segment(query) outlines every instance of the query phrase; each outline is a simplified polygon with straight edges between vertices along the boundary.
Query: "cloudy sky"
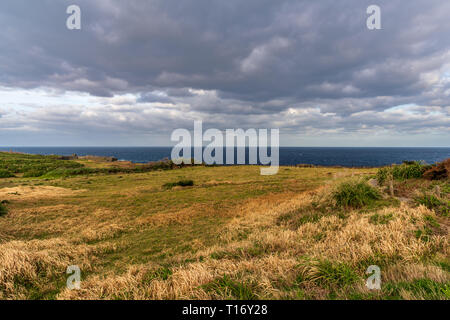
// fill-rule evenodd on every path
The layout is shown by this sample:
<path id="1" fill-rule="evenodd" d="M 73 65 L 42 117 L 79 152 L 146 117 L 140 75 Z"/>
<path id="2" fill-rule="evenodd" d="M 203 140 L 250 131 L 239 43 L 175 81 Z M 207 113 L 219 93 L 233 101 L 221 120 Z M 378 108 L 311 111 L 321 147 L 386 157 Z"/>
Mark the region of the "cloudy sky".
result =
<path id="1" fill-rule="evenodd" d="M 192 128 L 194 120 L 204 120 L 204 128 L 280 128 L 282 145 L 299 146 L 450 146 L 450 0 L 319 0 L 128 0 L 1 0 L 0 5 L 0 146 L 147 146 L 170 145 L 170 133 L 177 128 Z M 382 30 L 368 30 L 366 8 L 372 4 L 380 5 Z M 66 8 L 73 3 L 81 7 L 81 30 L 68 30 Z"/>

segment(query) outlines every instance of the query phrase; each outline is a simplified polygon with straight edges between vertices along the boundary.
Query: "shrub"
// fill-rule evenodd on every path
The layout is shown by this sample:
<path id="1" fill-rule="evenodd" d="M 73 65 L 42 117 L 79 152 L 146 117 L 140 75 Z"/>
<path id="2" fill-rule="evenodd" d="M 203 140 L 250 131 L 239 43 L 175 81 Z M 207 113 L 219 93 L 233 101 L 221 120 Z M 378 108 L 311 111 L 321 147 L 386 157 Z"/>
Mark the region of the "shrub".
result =
<path id="1" fill-rule="evenodd" d="M 3 201 L 0 204 L 0 216 L 3 216 L 7 214 L 8 212 L 7 208 L 4 206 Z"/>
<path id="2" fill-rule="evenodd" d="M 399 180 L 404 180 L 414 178 L 421 178 L 425 169 L 425 165 L 419 162 L 413 162 L 413 164 L 404 164 L 397 166 L 393 166 L 392 169 L 392 174 L 394 179 Z"/>
<path id="3" fill-rule="evenodd" d="M 90 168 L 83 167 L 79 168 L 73 168 L 69 169 L 65 168 L 58 168 L 49 172 L 42 176 L 45 178 L 54 178 L 67 177 L 79 175 L 90 174 L 94 173 L 99 172 L 100 169 L 96 169 Z"/>
<path id="4" fill-rule="evenodd" d="M 14 173 L 13 175 L 10 171 L 4 169 L 0 169 L 0 178 L 7 178 L 14 177 Z"/>
<path id="5" fill-rule="evenodd" d="M 24 172 L 23 176 L 24 178 L 31 177 L 39 177 L 45 174 L 46 172 L 45 170 L 37 169 L 32 169 L 25 172 Z"/>
<path id="6" fill-rule="evenodd" d="M 379 183 L 382 184 L 388 179 L 392 177 L 393 179 L 398 180 L 403 180 L 415 178 L 421 178 L 426 170 L 430 168 L 429 166 L 417 161 L 406 161 L 400 165 L 395 165 L 390 167 L 380 168 L 378 171 L 376 176 Z"/>
<path id="7" fill-rule="evenodd" d="M 335 201 L 337 206 L 341 207 L 345 207 L 360 208 L 373 202 L 381 198 L 380 193 L 374 188 L 370 186 L 365 182 L 361 181 L 352 181 L 348 182 L 345 182 L 339 185 L 335 191 L 333 192 L 332 196 Z"/>
<path id="8" fill-rule="evenodd" d="M 194 185 L 194 181 L 192 180 L 181 180 L 177 182 L 173 182 L 164 184 L 164 187 L 167 188 L 172 188 L 176 186 L 186 187 L 188 186 L 192 186 Z"/>
<path id="9" fill-rule="evenodd" d="M 446 179 L 450 178 L 450 158 L 442 162 L 432 166 L 432 167 L 425 171 L 423 175 L 424 178 L 430 180 L 439 180 Z"/>
<path id="10" fill-rule="evenodd" d="M 173 168 L 175 166 L 173 162 L 170 160 L 166 159 L 161 161 L 148 163 L 142 166 L 142 171 L 165 170 L 168 170 Z"/>
<path id="11" fill-rule="evenodd" d="M 391 175 L 391 168 L 385 167 L 384 168 L 380 168 L 377 172 L 376 177 L 377 180 L 380 185 L 384 183 Z"/>

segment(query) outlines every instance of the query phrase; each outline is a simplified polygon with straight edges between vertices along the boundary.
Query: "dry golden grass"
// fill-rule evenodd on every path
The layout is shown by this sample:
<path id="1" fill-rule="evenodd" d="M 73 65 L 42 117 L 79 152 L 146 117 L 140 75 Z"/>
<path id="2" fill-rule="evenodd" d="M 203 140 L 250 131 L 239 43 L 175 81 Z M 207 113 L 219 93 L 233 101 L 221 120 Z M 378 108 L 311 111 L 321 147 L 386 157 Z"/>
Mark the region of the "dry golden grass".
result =
<path id="1" fill-rule="evenodd" d="M 419 262 L 420 263 L 401 263 L 395 264 L 388 268 L 383 274 L 383 281 L 401 282 L 399 281 L 409 282 L 420 279 L 426 278 L 437 282 L 444 283 L 450 281 L 450 275 L 439 267 L 435 265 L 425 265 Z"/>
<path id="2" fill-rule="evenodd" d="M 364 285 L 366 268 L 372 264 L 382 263 L 382 283 L 407 283 L 424 278 L 442 285 L 449 282 L 449 273 L 434 261 L 448 261 L 449 253 L 447 224 L 441 223 L 441 228 L 424 239 L 416 236 L 416 231 L 427 226 L 426 218 L 445 222 L 429 209 L 407 203 L 370 210 L 346 210 L 343 217 L 332 209 L 312 222 L 305 222 L 294 228 L 278 222 L 282 216 L 291 212 L 302 215 L 313 209 L 311 204 L 326 202 L 333 187 L 343 177 L 367 173 L 354 170 L 288 169 L 305 175 L 300 182 L 289 177 L 282 182 L 290 187 L 274 192 L 246 195 L 236 194 L 234 201 L 210 202 L 208 197 L 216 187 L 222 192 L 240 187 L 247 191 L 247 181 L 256 181 L 257 170 L 234 181 L 231 176 L 221 180 L 209 175 L 213 168 L 203 168 L 199 175 L 205 174 L 203 182 L 190 189 L 160 191 L 161 184 L 148 183 L 166 172 L 132 176 L 144 182 L 119 189 L 112 189 L 125 183 L 117 180 L 101 180 L 101 195 L 110 199 L 99 205 L 94 198 L 72 198 L 78 196 L 85 197 L 86 193 L 72 193 L 71 203 L 66 200 L 69 194 L 61 193 L 57 204 L 38 206 L 12 206 L 10 213 L 0 221 L 0 298 L 30 298 L 30 291 L 44 292 L 51 289 L 56 292 L 49 297 L 61 299 L 219 299 L 240 298 L 233 289 L 234 284 L 252 293 L 252 297 L 264 299 L 326 299 L 333 293 L 342 299 L 352 298 L 356 294 L 371 298 L 384 298 L 386 293 L 369 291 Z M 322 283 L 325 278 L 320 266 L 323 261 L 344 266 L 354 273 L 356 278 L 348 287 L 340 287 L 333 283 Z M 66 266 L 77 264 L 88 274 L 82 278 L 81 290 L 66 290 L 63 282 L 55 286 L 52 282 L 64 280 Z M 402 299 L 427 298 L 426 292 L 413 292 L 402 287 L 396 291 Z M 156 200 L 157 210 L 147 206 L 142 197 L 153 190 Z M 391 216 L 387 223 L 375 224 L 371 222 L 371 215 Z M 36 188 L 41 193 L 35 193 L 32 199 L 49 199 L 47 188 Z M 295 189 L 299 183 L 308 183 L 307 191 L 300 192 Z M 326 175 L 327 179 L 312 183 L 315 175 Z M 40 237 L 49 239 L 15 241 L 20 237 L 30 239 Z M 195 229 L 199 221 L 213 221 L 205 225 Z M 140 212 L 129 209 L 144 206 Z M 187 206 L 182 202 L 192 199 L 192 203 Z M 183 243 L 183 238 L 190 238 L 189 243 Z M 23 198 L 26 204 L 32 198 Z M 219 279 L 229 279 L 229 284 Z M 173 249 L 185 245 L 185 249 Z M 86 199 L 78 204 L 74 202 Z"/>
<path id="3" fill-rule="evenodd" d="M 319 258 L 325 257 L 335 261 L 354 263 L 371 257 L 376 254 L 389 257 L 397 256 L 406 261 L 416 261 L 436 247 L 442 247 L 448 249 L 448 239 L 444 236 L 433 236 L 428 243 L 414 237 L 414 231 L 423 224 L 424 217 L 435 214 L 424 207 L 410 208 L 403 204 L 400 208 L 384 208 L 376 213 L 383 215 L 388 214 L 393 214 L 393 219 L 389 224 L 375 225 L 370 223 L 367 215 L 363 215 L 354 211 L 347 219 L 343 220 L 335 216 L 324 217 L 317 224 L 308 223 L 300 227 L 297 231 L 300 244 L 306 248 L 306 254 L 312 257 Z M 316 243 L 313 239 L 318 233 L 325 233 L 325 237 Z M 411 221 L 415 219 L 419 222 L 415 224 Z"/>
<path id="4" fill-rule="evenodd" d="M 225 291 L 221 294 L 216 292 L 205 291 L 204 286 L 225 275 L 232 277 L 238 276 L 240 282 L 252 284 L 252 289 L 262 298 L 295 298 L 295 292 L 286 292 L 280 289 L 280 284 L 293 282 L 300 273 L 308 280 L 303 286 L 310 296 L 316 298 L 325 298 L 328 290 L 313 285 L 321 276 L 317 268 L 318 261 L 326 260 L 346 263 L 352 267 L 375 256 L 395 257 L 403 262 L 383 270 L 383 281 L 411 281 L 415 279 L 427 278 L 433 281 L 444 283 L 449 281 L 449 273 L 436 266 L 423 265 L 419 261 L 436 248 L 443 248 L 443 256 L 448 255 L 447 237 L 440 235 L 432 236 L 428 243 L 414 237 L 414 230 L 423 225 L 425 216 L 434 216 L 433 212 L 423 207 L 412 208 L 403 204 L 398 208 L 386 208 L 378 210 L 378 214 L 393 214 L 393 219 L 387 224 L 374 225 L 369 222 L 369 214 L 362 214 L 357 211 L 350 212 L 348 219 L 341 219 L 335 216 L 325 216 L 316 223 L 307 223 L 295 230 L 287 230 L 275 224 L 276 220 L 281 214 L 297 209 L 310 203 L 313 194 L 324 192 L 323 188 L 314 192 L 310 192 L 294 195 L 274 196 L 270 195 L 254 201 L 249 201 L 236 210 L 236 217 L 231 220 L 221 234 L 221 244 L 209 247 L 197 253 L 197 257 L 209 257 L 202 261 L 174 268 L 173 273 L 167 280 L 156 279 L 147 284 L 144 280 L 149 266 L 132 267 L 126 274 L 119 276 L 94 277 L 83 283 L 84 289 L 80 291 L 65 291 L 58 296 L 62 299 L 122 298 L 139 299 L 219 299 L 234 298 Z M 248 251 L 256 244 L 266 253 L 255 257 Z M 354 287 L 355 291 L 364 294 L 369 292 L 360 280 Z M 230 253 L 221 259 L 209 258 L 212 254 L 219 252 Z M 413 298 L 411 294 L 404 290 L 400 292 L 403 298 Z M 308 257 L 309 263 L 301 263 L 299 257 Z M 239 235 L 248 233 L 246 239 L 239 239 Z M 326 234 L 319 241 L 316 236 L 320 233 Z"/>
<path id="5" fill-rule="evenodd" d="M 69 265 L 78 265 L 86 271 L 90 269 L 90 263 L 93 261 L 95 249 L 85 245 L 74 245 L 62 239 L 54 239 L 50 240 L 12 241 L 0 244 L 0 299 L 23 299 L 27 297 L 29 293 L 27 289 L 32 286 L 35 290 L 44 290 L 46 285 L 46 280 L 57 276 L 64 272 Z"/>
<path id="6" fill-rule="evenodd" d="M 19 187 L 4 188 L 0 189 L 0 198 L 4 200 L 15 200 L 19 199 L 22 200 L 41 199 L 62 197 L 69 196 L 82 192 L 84 190 L 73 190 L 64 188 L 49 186 L 17 186 Z"/>

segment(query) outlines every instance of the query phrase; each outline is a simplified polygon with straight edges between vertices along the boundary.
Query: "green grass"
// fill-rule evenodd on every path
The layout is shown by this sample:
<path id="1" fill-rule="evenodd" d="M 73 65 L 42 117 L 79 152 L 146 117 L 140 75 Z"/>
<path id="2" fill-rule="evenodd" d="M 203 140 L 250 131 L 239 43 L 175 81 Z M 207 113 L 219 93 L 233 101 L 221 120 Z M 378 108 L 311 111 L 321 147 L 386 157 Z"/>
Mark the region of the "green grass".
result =
<path id="1" fill-rule="evenodd" d="M 281 215 L 277 218 L 277 225 L 281 225 L 286 226 L 293 230 L 297 230 L 301 226 L 307 223 L 315 223 L 319 221 L 324 217 L 334 215 L 341 219 L 346 219 L 348 213 L 346 210 L 348 207 L 361 209 L 361 212 L 368 212 L 378 210 L 384 207 L 396 207 L 400 205 L 400 201 L 394 198 L 383 199 L 378 191 L 368 185 L 363 181 L 353 181 L 340 184 L 336 190 L 332 193 L 331 198 L 337 203 L 334 205 L 329 198 L 318 201 L 313 201 L 310 205 L 294 210 L 288 212 Z M 373 224 L 381 223 L 386 223 L 393 217 L 381 217 L 376 215 L 370 219 Z M 383 219 L 387 219 L 385 222 Z"/>
<path id="2" fill-rule="evenodd" d="M 346 219 L 346 213 L 338 208 L 333 208 L 329 207 L 327 203 L 324 204 L 320 203 L 313 203 L 313 204 L 296 210 L 290 211 L 281 215 L 277 219 L 277 225 L 281 225 L 289 227 L 292 230 L 297 230 L 301 226 L 307 223 L 316 223 L 321 219 L 326 216 L 335 215 L 342 219 Z"/>
<path id="3" fill-rule="evenodd" d="M 429 279 L 418 279 L 411 282 L 386 283 L 383 287 L 383 292 L 388 298 L 393 299 L 400 299 L 400 291 L 405 291 L 410 293 L 414 295 L 415 297 L 429 300 L 433 300 L 450 299 L 450 285 L 447 283 L 441 283 L 433 281 Z"/>
<path id="4" fill-rule="evenodd" d="M 161 170 L 168 170 L 175 167 L 172 161 L 166 160 L 144 164 L 136 165 L 132 167 L 115 167 L 108 164 L 107 166 L 103 165 L 99 167 L 93 163 L 85 162 L 81 163 L 73 160 L 62 160 L 57 156 L 50 156 L 10 153 L 0 152 L 0 178 L 6 178 L 13 177 L 17 174 L 21 174 L 25 178 L 34 178 L 41 177 L 45 179 L 55 179 L 80 175 L 103 174 L 128 173 L 138 173 Z M 84 164 L 92 165 L 94 167 L 88 167 Z"/>
<path id="5" fill-rule="evenodd" d="M 426 215 L 424 219 L 426 223 L 432 227 L 437 228 L 441 227 L 440 226 L 440 225 L 436 220 L 434 217 L 428 215 L 427 217 Z"/>
<path id="6" fill-rule="evenodd" d="M 339 185 L 332 195 L 338 207 L 349 208 L 347 207 L 356 208 L 361 208 L 367 205 L 371 204 L 377 200 L 381 199 L 380 193 L 374 188 L 370 186 L 365 182 L 361 181 L 348 181 L 350 182 L 345 182 Z"/>
<path id="7" fill-rule="evenodd" d="M 6 207 L 3 203 L 2 201 L 0 204 L 0 217 L 3 216 L 5 216 L 8 212 L 7 208 Z"/>
<path id="8" fill-rule="evenodd" d="M 145 283 L 150 283 L 151 281 L 159 279 L 160 280 L 166 280 L 172 275 L 172 271 L 170 268 L 166 267 L 162 267 L 145 275 L 144 280 Z"/>
<path id="9" fill-rule="evenodd" d="M 57 156 L 48 156 L 36 155 L 22 154 L 6 153 L 0 152 L 0 178 L 6 178 L 8 177 L 5 172 L 10 174 L 10 176 L 14 174 L 22 174 L 26 177 L 38 177 L 46 173 L 59 168 L 63 168 L 66 169 L 83 167 L 83 165 L 74 161 L 59 160 Z"/>
<path id="10" fill-rule="evenodd" d="M 248 283 L 244 282 L 240 282 L 232 279 L 229 276 L 225 275 L 224 276 L 213 281 L 203 286 L 202 286 L 207 292 L 212 291 L 216 293 L 221 296 L 230 297 L 231 299 L 242 300 L 257 300 L 258 296 L 253 292 L 252 285 Z"/>
<path id="11" fill-rule="evenodd" d="M 434 217 L 428 215 L 424 217 L 424 221 L 425 225 L 419 229 L 415 230 L 415 235 L 417 239 L 420 239 L 424 241 L 424 242 L 428 242 L 429 241 L 431 236 L 439 232 L 441 227 Z"/>
<path id="12" fill-rule="evenodd" d="M 162 186 L 165 188 L 170 189 L 177 186 L 185 187 L 190 186 L 194 186 L 194 181 L 192 180 L 180 180 L 176 182 L 172 182 L 166 183 Z"/>
<path id="13" fill-rule="evenodd" d="M 123 173 L 113 168 L 86 162 L 85 166 L 74 168 L 56 168 L 45 174 L 52 179 L 27 177 L 18 174 L 13 178 L 0 180 L 0 188 L 18 187 L 17 195 L 5 191 L 5 197 L 11 202 L 2 204 L 13 214 L 0 219 L 0 235 L 25 243 L 31 242 L 28 250 L 33 251 L 33 242 L 59 249 L 59 239 L 96 249 L 89 261 L 88 279 L 105 276 L 127 276 L 132 266 L 140 270 L 137 286 L 144 291 L 153 280 L 160 280 L 163 285 L 170 286 L 181 277 L 177 270 L 203 261 L 210 266 L 246 261 L 258 263 L 271 256 L 276 257 L 287 254 L 296 261 L 304 247 L 290 251 L 254 237 L 265 228 L 276 228 L 283 231 L 286 226 L 294 228 L 309 222 L 313 223 L 330 214 L 340 216 L 343 224 L 351 221 L 345 218 L 354 214 L 380 225 L 390 222 L 391 216 L 364 212 L 378 205 L 393 205 L 390 199 L 379 199 L 369 185 L 353 187 L 362 181 L 357 181 L 348 188 L 342 188 L 342 207 L 334 206 L 335 199 L 317 193 L 324 201 L 305 202 L 301 209 L 292 210 L 278 218 L 278 226 L 268 225 L 238 229 L 232 232 L 233 242 L 247 240 L 228 247 L 221 236 L 226 228 L 249 203 L 255 207 L 267 201 L 275 206 L 302 192 L 309 192 L 329 182 L 338 182 L 346 180 L 332 181 L 333 173 L 341 170 L 333 168 L 284 168 L 275 176 L 261 176 L 258 166 L 226 167 L 187 167 L 177 170 L 159 170 Z M 279 296 L 284 293 L 291 298 L 311 299 L 328 297 L 333 298 L 343 297 L 364 282 L 367 265 L 390 266 L 394 261 L 392 257 L 374 257 L 375 261 L 365 261 L 360 266 L 347 260 L 337 261 L 324 256 L 325 261 L 309 266 L 313 272 L 297 277 L 299 271 L 293 267 L 279 275 L 274 267 L 274 282 L 279 282 Z M 201 287 L 214 298 L 237 299 L 273 298 L 273 291 L 266 291 L 267 282 L 261 283 L 254 270 L 243 268 L 236 272 L 226 271 L 218 275 L 213 266 L 212 281 Z M 17 278 L 17 284 L 29 299 L 56 298 L 64 289 L 65 269 L 55 272 L 62 277 L 44 274 L 33 284 Z M 24 195 L 50 186 L 76 190 L 73 194 L 64 195 L 42 196 Z M 105 298 L 129 299 L 134 297 L 133 289 L 123 287 Z M 441 218 L 424 217 L 425 224 L 432 232 Z M 328 240 L 328 229 L 316 232 L 312 242 Z M 359 174 L 375 174 L 376 169 L 354 169 Z M 103 236 L 84 239 L 84 230 Z M 345 209 L 351 205 L 360 206 L 362 202 L 364 206 L 354 212 Z M 167 190 L 163 185 L 177 186 L 185 185 L 190 187 Z M 434 256 L 427 261 L 442 261 L 441 257 Z M 392 297 L 399 293 L 392 289 Z M 71 252 L 71 247 L 60 252 Z M 198 288 L 198 281 L 191 289 Z M 411 231 L 408 236 L 415 240 Z M 114 227 L 121 227 L 116 233 Z"/>
<path id="14" fill-rule="evenodd" d="M 7 178 L 14 177 L 14 174 L 8 170 L 4 169 L 0 169 L 0 178 Z"/>
<path id="15" fill-rule="evenodd" d="M 424 205 L 426 207 L 431 210 L 433 210 L 438 214 L 443 216 L 448 217 L 450 212 L 450 201 L 442 199 L 440 199 L 434 195 L 425 193 L 415 198 L 415 202 L 418 204 Z"/>
<path id="16" fill-rule="evenodd" d="M 393 218 L 393 214 L 388 214 L 384 215 L 376 213 L 369 218 L 370 223 L 374 224 L 375 225 L 384 224 L 388 224 Z"/>
<path id="17" fill-rule="evenodd" d="M 238 248 L 232 251 L 220 251 L 214 252 L 209 256 L 213 259 L 219 260 L 224 259 L 229 259 L 238 260 L 244 258 L 253 258 L 262 256 L 266 254 L 270 251 L 267 247 L 256 241 L 255 241 L 251 247 L 245 248 Z"/>
<path id="18" fill-rule="evenodd" d="M 317 264 L 316 269 L 317 269 L 312 276 L 308 275 L 305 276 L 301 275 L 297 278 L 297 282 L 301 282 L 305 280 L 310 280 L 319 285 L 328 288 L 332 287 L 336 287 L 343 288 L 348 287 L 356 283 L 360 278 L 356 272 L 348 265 L 344 263 L 333 262 L 326 260 L 322 260 Z"/>
<path id="19" fill-rule="evenodd" d="M 376 176 L 379 183 L 382 184 L 388 180 L 392 178 L 396 180 L 403 180 L 415 178 L 421 178 L 423 174 L 430 166 L 426 165 L 421 162 L 414 161 L 412 162 L 406 162 L 400 165 L 394 165 L 390 167 L 385 167 L 379 169 Z"/>

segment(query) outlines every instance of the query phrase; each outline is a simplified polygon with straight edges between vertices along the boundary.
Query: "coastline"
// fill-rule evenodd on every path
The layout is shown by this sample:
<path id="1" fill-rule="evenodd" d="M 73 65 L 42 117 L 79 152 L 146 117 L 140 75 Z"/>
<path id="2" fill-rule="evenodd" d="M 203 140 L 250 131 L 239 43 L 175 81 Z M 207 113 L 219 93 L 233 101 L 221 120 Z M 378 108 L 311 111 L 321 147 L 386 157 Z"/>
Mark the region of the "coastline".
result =
<path id="1" fill-rule="evenodd" d="M 320 167 L 369 168 L 377 168 L 394 164 L 400 164 L 404 161 L 423 161 L 429 164 L 433 164 L 444 160 L 450 157 L 450 147 L 420 147 L 416 148 L 404 147 L 399 148 L 363 147 L 350 148 L 344 147 L 280 147 L 280 151 L 279 166 L 292 166 L 303 165 Z M 142 164 L 159 161 L 170 157 L 172 147 L 0 147 L 0 151 L 12 151 L 31 154 L 70 156 L 74 154 L 80 156 L 113 157 L 121 161 L 129 161 L 136 164 Z M 245 152 L 248 153 L 248 147 Z"/>

